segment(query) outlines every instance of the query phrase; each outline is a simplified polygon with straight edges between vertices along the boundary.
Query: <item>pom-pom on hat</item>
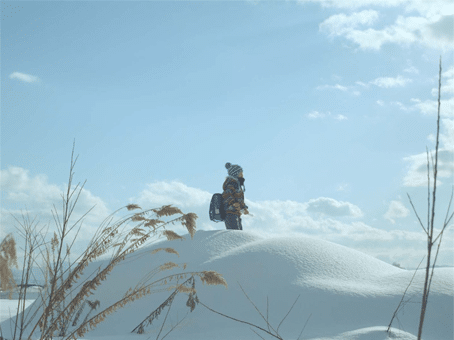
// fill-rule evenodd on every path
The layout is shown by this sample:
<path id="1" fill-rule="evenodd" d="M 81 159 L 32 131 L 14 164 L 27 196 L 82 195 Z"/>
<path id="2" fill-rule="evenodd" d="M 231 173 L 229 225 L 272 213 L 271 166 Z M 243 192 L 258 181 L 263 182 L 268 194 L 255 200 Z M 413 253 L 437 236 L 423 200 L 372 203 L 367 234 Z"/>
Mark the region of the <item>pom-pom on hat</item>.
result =
<path id="1" fill-rule="evenodd" d="M 228 172 L 229 175 L 233 177 L 238 177 L 238 174 L 244 170 L 238 165 L 233 165 L 230 163 L 226 163 L 225 166 L 227 168 Z"/>

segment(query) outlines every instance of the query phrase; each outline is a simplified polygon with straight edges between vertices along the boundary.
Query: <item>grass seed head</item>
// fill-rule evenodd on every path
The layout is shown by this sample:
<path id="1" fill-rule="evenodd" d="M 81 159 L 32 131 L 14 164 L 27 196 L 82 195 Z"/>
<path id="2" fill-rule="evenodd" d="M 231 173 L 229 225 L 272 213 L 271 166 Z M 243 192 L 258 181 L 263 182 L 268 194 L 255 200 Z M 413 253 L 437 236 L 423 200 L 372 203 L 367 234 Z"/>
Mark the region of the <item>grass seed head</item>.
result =
<path id="1" fill-rule="evenodd" d="M 130 204 L 126 206 L 127 210 L 130 211 L 136 209 L 140 209 L 142 208 L 135 204 Z"/>
<path id="2" fill-rule="evenodd" d="M 165 205 L 159 209 L 155 210 L 155 212 L 158 217 L 165 216 L 170 216 L 179 213 L 179 214 L 183 214 L 181 210 L 179 208 L 173 207 L 170 205 Z"/>
<path id="3" fill-rule="evenodd" d="M 165 230 L 164 232 L 163 230 L 163 235 L 167 237 L 167 240 L 175 240 L 179 239 L 183 240 L 184 238 L 181 236 L 170 230 Z"/>
<path id="4" fill-rule="evenodd" d="M 207 284 L 210 285 L 223 285 L 227 288 L 228 288 L 227 283 L 223 277 L 222 276 L 222 275 L 214 271 L 203 271 L 201 275 L 199 275 L 202 282 Z"/>

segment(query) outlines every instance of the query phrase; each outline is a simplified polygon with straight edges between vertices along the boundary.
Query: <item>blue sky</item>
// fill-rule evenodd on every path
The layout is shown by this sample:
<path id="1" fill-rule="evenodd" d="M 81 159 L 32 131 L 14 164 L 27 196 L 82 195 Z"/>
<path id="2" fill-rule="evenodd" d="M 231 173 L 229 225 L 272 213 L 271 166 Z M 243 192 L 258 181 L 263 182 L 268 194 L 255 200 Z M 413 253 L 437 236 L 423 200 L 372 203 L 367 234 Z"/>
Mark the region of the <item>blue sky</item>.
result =
<path id="1" fill-rule="evenodd" d="M 131 202 L 148 209 L 168 203 L 198 214 L 199 230 L 223 229 L 225 225 L 208 220 L 208 207 L 211 194 L 222 191 L 226 161 L 243 166 L 247 201 L 251 215 L 243 218 L 244 228 L 269 236 L 299 234 L 315 236 L 357 249 L 388 262 L 416 268 L 425 251 L 425 236 L 414 215 L 406 194 L 410 194 L 420 214 L 425 216 L 427 198 L 426 147 L 433 151 L 437 106 L 438 66 L 440 55 L 443 62 L 439 188 L 437 216 L 444 216 L 454 182 L 454 6 L 451 1 L 423 1 L 385 0 L 378 6 L 371 0 L 344 1 L 315 0 L 307 1 L 112 2 L 94 1 L 2 2 L 1 147 L 2 235 L 14 230 L 12 215 L 26 209 L 45 223 L 50 220 L 52 204 L 60 204 L 59 194 L 67 181 L 72 143 L 76 141 L 77 164 L 75 182 L 87 180 L 76 215 L 97 204 L 83 226 L 86 239 L 109 213 Z M 454 266 L 453 227 L 446 233 L 438 264 Z"/>

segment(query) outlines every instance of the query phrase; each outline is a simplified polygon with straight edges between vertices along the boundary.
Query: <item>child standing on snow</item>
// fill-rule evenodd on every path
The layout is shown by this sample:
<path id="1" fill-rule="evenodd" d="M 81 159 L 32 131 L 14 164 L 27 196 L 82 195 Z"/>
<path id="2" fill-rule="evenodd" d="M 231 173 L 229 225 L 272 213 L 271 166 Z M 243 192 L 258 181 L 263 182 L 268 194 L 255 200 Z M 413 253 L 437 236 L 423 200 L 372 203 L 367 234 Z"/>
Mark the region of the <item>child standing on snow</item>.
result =
<path id="1" fill-rule="evenodd" d="M 243 169 L 238 165 L 233 165 L 230 163 L 226 163 L 225 167 L 227 168 L 229 176 L 228 175 L 223 185 L 223 194 L 222 194 L 224 205 L 224 210 L 226 214 L 225 221 L 226 229 L 231 229 L 242 230 L 241 218 L 241 214 L 249 214 L 247 207 L 244 202 L 244 193 L 245 189 L 244 185 Z"/>

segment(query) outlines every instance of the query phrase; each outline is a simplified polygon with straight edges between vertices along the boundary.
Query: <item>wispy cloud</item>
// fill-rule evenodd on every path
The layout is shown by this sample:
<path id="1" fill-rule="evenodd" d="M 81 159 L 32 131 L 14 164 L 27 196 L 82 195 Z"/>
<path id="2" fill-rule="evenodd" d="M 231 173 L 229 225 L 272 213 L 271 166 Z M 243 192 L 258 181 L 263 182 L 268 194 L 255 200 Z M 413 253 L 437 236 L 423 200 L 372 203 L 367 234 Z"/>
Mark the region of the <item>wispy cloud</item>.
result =
<path id="1" fill-rule="evenodd" d="M 438 111 L 438 100 L 425 100 L 423 101 L 417 98 L 412 98 L 411 101 L 413 103 L 412 108 L 416 110 L 425 115 L 436 115 Z M 440 111 L 440 115 L 443 117 L 454 118 L 454 97 L 445 100 L 441 100 Z"/>
<path id="2" fill-rule="evenodd" d="M 316 111 L 312 111 L 306 115 L 309 119 L 316 119 L 325 118 L 327 115 L 323 113 Z"/>
<path id="3" fill-rule="evenodd" d="M 388 209 L 384 216 L 384 218 L 388 220 L 393 224 L 395 224 L 395 219 L 399 218 L 403 218 L 409 215 L 410 210 L 406 208 L 401 201 L 391 201 Z"/>
<path id="4" fill-rule="evenodd" d="M 427 187 L 427 153 L 421 153 L 419 154 L 406 157 L 403 160 L 409 164 L 409 168 L 403 180 L 404 186 L 411 187 Z M 454 171 L 454 165 L 453 161 L 454 157 L 454 153 L 452 149 L 448 149 L 440 148 L 438 154 L 438 175 L 437 186 L 443 185 L 442 184 L 441 178 L 452 178 Z"/>
<path id="5" fill-rule="evenodd" d="M 454 65 L 451 65 L 446 71 L 442 72 L 442 80 L 441 93 L 444 94 L 450 94 L 454 95 Z M 432 95 L 437 96 L 438 94 L 438 88 L 434 88 L 432 91 Z"/>
<path id="6" fill-rule="evenodd" d="M 317 111 L 313 110 L 315 111 L 312 111 L 306 115 L 307 118 L 313 120 L 318 119 L 322 119 L 329 118 L 334 119 L 340 121 L 347 120 L 349 119 L 345 116 L 341 114 L 334 115 L 330 112 L 324 113 Z"/>
<path id="7" fill-rule="evenodd" d="M 410 107 L 405 106 L 403 103 L 402 103 L 398 101 L 393 101 L 395 102 L 391 102 L 391 104 L 397 106 L 400 110 L 405 111 L 409 111 L 414 110 Z"/>
<path id="8" fill-rule="evenodd" d="M 140 205 L 149 206 L 158 206 L 170 204 L 183 208 L 190 206 L 192 207 L 207 206 L 211 199 L 211 194 L 205 191 L 198 189 L 189 187 L 178 181 L 167 182 L 161 181 L 147 184 L 145 189 L 140 194 L 137 198 L 131 199 L 132 200 Z"/>
<path id="9" fill-rule="evenodd" d="M 310 200 L 307 204 L 306 212 L 320 214 L 327 216 L 336 217 L 346 216 L 347 217 L 359 217 L 364 216 L 360 208 L 348 202 L 337 201 L 337 200 L 331 198 L 321 197 L 319 198 Z"/>
<path id="10" fill-rule="evenodd" d="M 328 32 L 332 36 L 337 36 L 346 34 L 350 31 L 357 27 L 362 25 L 369 26 L 377 22 L 379 15 L 377 11 L 371 10 L 365 10 L 360 12 L 354 13 L 350 15 L 340 14 L 333 15 L 320 24 L 319 27 L 320 31 L 324 32 Z"/>
<path id="11" fill-rule="evenodd" d="M 347 87 L 337 84 L 335 85 L 327 85 L 317 86 L 317 88 L 315 89 L 319 90 L 334 89 L 342 91 L 347 91 L 348 89 Z"/>
<path id="12" fill-rule="evenodd" d="M 347 93 L 348 92 L 356 96 L 358 96 L 361 94 L 360 91 L 356 90 L 354 86 L 345 86 L 338 84 L 332 85 L 324 84 L 326 85 L 321 85 L 316 87 L 316 90 L 322 91 L 325 90 L 339 90 L 339 91 Z"/>
<path id="13" fill-rule="evenodd" d="M 16 79 L 25 82 L 29 83 L 38 82 L 39 80 L 39 78 L 35 76 L 23 73 L 18 72 L 14 72 L 8 77 L 11 79 Z"/>
<path id="14" fill-rule="evenodd" d="M 452 178 L 454 171 L 454 96 L 443 99 L 446 95 L 441 98 L 440 109 L 441 122 L 439 139 L 440 138 L 438 181 L 436 185 L 441 185 L 441 178 Z M 422 153 L 404 158 L 404 161 L 409 164 L 409 168 L 403 180 L 405 186 L 414 187 L 427 186 L 427 157 L 426 153 Z M 412 105 L 407 109 L 418 111 L 424 115 L 436 115 L 438 112 L 438 100 L 434 99 L 422 100 L 418 98 L 411 98 Z M 442 73 L 442 85 L 441 92 L 447 94 L 454 94 L 454 66 L 452 66 Z M 435 142 L 436 137 L 432 134 L 427 137 L 430 141 Z M 434 88 L 431 93 L 438 96 L 438 88 Z"/>
<path id="15" fill-rule="evenodd" d="M 406 68 L 403 71 L 407 73 L 414 74 L 419 74 L 419 70 L 415 67 L 414 66 L 410 66 Z"/>
<path id="16" fill-rule="evenodd" d="M 377 100 L 376 103 L 381 106 L 384 106 L 384 102 L 381 100 Z"/>
<path id="17" fill-rule="evenodd" d="M 363 87 L 368 88 L 369 86 L 369 85 L 363 82 L 359 81 L 357 81 L 356 84 Z"/>
<path id="18" fill-rule="evenodd" d="M 370 83 L 379 87 L 386 88 L 398 87 L 402 87 L 411 82 L 412 80 L 408 78 L 405 78 L 399 75 L 400 76 L 394 77 L 396 78 L 390 77 L 383 77 L 377 78 L 374 80 L 370 82 Z"/>
<path id="19" fill-rule="evenodd" d="M 336 191 L 349 191 L 350 189 L 350 185 L 347 183 L 341 183 L 337 186 Z"/>
<path id="20" fill-rule="evenodd" d="M 319 30 L 331 36 L 342 36 L 356 44 L 362 49 L 379 50 L 384 43 L 392 43 L 404 45 L 417 44 L 437 49 L 452 50 L 454 45 L 454 32 L 452 28 L 454 21 L 454 10 L 452 4 L 448 1 L 443 0 L 425 1 L 395 0 L 387 0 L 378 2 L 373 0 L 336 1 L 332 0 L 311 0 L 311 2 L 319 2 L 322 6 L 346 9 L 358 9 L 362 7 L 374 6 L 389 7 L 404 6 L 407 13 L 418 11 L 420 16 L 398 16 L 394 23 L 379 29 L 367 27 L 377 23 L 379 15 L 377 11 L 371 10 L 365 10 L 347 15 L 342 13 L 333 15 L 319 25 Z"/>
<path id="21" fill-rule="evenodd" d="M 335 115 L 334 118 L 336 120 L 342 121 L 344 120 L 348 120 L 348 118 L 346 116 L 339 114 L 337 115 Z"/>

